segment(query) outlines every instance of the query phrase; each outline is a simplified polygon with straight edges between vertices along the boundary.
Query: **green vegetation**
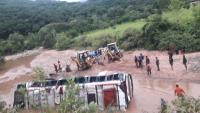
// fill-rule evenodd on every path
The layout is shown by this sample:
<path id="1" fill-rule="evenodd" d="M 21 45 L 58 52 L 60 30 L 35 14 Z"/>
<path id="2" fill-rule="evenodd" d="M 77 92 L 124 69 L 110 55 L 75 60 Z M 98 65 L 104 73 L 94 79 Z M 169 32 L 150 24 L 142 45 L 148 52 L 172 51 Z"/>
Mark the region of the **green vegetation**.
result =
<path id="1" fill-rule="evenodd" d="M 168 11 L 163 12 L 160 16 L 160 14 L 155 14 L 148 17 L 148 19 L 144 20 L 144 19 L 118 25 L 104 29 L 90 32 L 86 33 L 85 34 L 75 38 L 75 47 L 82 47 L 80 48 L 89 47 L 96 48 L 104 46 L 108 43 L 115 41 L 117 41 L 119 45 L 120 45 L 122 49 L 129 50 L 137 48 L 141 48 L 159 50 L 157 49 L 164 50 L 169 49 L 171 44 L 172 45 L 176 45 L 176 49 L 181 49 L 185 48 L 187 52 L 188 51 L 195 51 L 200 50 L 200 47 L 198 46 L 200 42 L 199 23 L 199 6 L 198 6 L 188 9 L 184 8 Z"/>
<path id="2" fill-rule="evenodd" d="M 164 50 L 169 48 L 169 45 L 176 45 L 177 49 L 186 48 L 187 51 L 196 51 L 200 50 L 199 44 L 200 42 L 199 35 L 200 37 L 200 18 L 199 14 L 200 10 L 199 5 L 191 8 L 189 8 L 189 0 L 134 0 L 136 1 L 128 0 L 116 0 L 112 1 L 108 0 L 90 0 L 84 3 L 70 3 L 47 0 L 28 1 L 26 0 L 2 0 L 0 3 L 0 37 L 0 52 L 2 56 L 15 53 L 28 49 L 32 49 L 41 46 L 46 48 L 62 50 L 70 48 L 94 48 L 102 47 L 111 42 L 117 41 L 122 49 L 129 50 L 139 48 Z M 191 43 L 187 43 L 188 40 Z"/>
<path id="3" fill-rule="evenodd" d="M 176 111 L 176 113 L 199 113 L 200 111 L 200 100 L 198 97 L 197 99 L 192 97 L 179 97 L 181 98 L 176 98 L 176 99 L 172 101 L 172 106 L 168 104 L 164 104 L 166 105 L 161 109 L 162 113 L 171 113 Z"/>
<path id="4" fill-rule="evenodd" d="M 89 31 L 107 28 L 111 26 L 115 26 L 116 24 L 120 24 L 124 22 L 130 22 L 139 19 L 147 17 L 154 13 L 154 8 L 152 4 L 154 4 L 154 0 L 134 0 L 136 1 L 128 0 L 116 0 L 112 1 L 108 0 L 89 0 L 84 3 L 72 3 L 62 2 L 50 0 L 38 0 L 34 1 L 28 0 L 1 0 L 0 3 L 0 52 L 3 55 L 7 55 L 19 52 L 28 49 L 32 49 L 39 46 L 42 46 L 46 48 L 50 48 L 65 49 L 73 46 L 69 45 L 67 46 L 61 40 L 69 41 L 75 37 L 79 36 L 79 35 Z M 66 37 L 62 36 L 63 31 Z M 61 36 L 61 38 L 57 38 Z"/>
<path id="5" fill-rule="evenodd" d="M 68 84 L 66 86 L 66 90 L 67 92 L 65 96 L 64 100 L 59 107 L 58 112 L 59 113 L 97 113 L 97 105 L 93 103 L 91 103 L 88 105 L 86 105 L 84 98 L 81 98 L 79 94 L 80 94 L 80 87 L 75 84 L 73 79 L 69 79 L 68 82 Z"/>
<path id="6" fill-rule="evenodd" d="M 45 76 L 44 73 L 45 75 L 43 68 L 37 67 L 35 69 L 34 67 L 35 78 L 36 76 L 36 81 L 44 81 L 45 80 Z"/>
<path id="7" fill-rule="evenodd" d="M 96 37 L 101 35 L 105 35 L 106 33 L 106 35 L 115 36 L 122 36 L 123 33 L 126 29 L 131 28 L 138 30 L 142 30 L 142 29 L 146 23 L 147 22 L 143 19 L 141 20 L 136 20 L 138 21 L 123 23 L 125 24 L 115 25 L 115 26 L 100 30 L 90 32 L 86 33 L 85 32 L 85 36 L 90 37 L 88 38 Z"/>
<path id="8" fill-rule="evenodd" d="M 192 24 L 190 23 L 194 21 L 193 11 L 192 9 L 188 9 L 182 8 L 179 10 L 175 10 L 164 12 L 162 16 L 163 18 L 168 20 L 170 22 L 176 24 L 185 25 Z"/>

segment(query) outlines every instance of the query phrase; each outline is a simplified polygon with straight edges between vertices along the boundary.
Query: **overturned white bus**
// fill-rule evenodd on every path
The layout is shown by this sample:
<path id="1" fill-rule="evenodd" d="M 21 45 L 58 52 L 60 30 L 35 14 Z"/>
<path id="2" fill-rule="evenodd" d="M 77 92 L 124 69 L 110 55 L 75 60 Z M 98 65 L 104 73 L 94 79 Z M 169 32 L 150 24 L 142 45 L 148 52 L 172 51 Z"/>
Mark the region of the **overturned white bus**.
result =
<path id="1" fill-rule="evenodd" d="M 131 75 L 126 73 L 118 72 L 120 73 L 111 73 L 113 74 L 101 73 L 96 76 L 83 76 L 75 77 L 74 80 L 75 83 L 80 86 L 80 96 L 84 101 L 85 99 L 85 103 L 96 102 L 99 107 L 99 108 L 103 110 L 109 106 L 116 107 L 121 110 L 125 110 L 128 106 L 133 96 L 133 80 Z M 38 82 L 27 83 L 26 86 L 28 92 L 29 98 L 32 97 L 33 102 L 37 102 L 35 101 L 44 97 L 42 97 L 43 95 L 47 100 L 48 105 L 54 106 L 60 104 L 64 98 L 67 91 L 66 92 L 65 88 L 67 84 L 67 79 L 62 79 L 58 80 L 51 80 L 43 81 L 42 83 Z M 60 93 L 62 89 L 63 94 L 60 94 Z M 45 102 L 38 102 L 41 103 L 47 103 Z M 41 87 L 36 87 L 36 86 L 40 86 Z M 46 93 L 41 93 L 44 92 Z"/>

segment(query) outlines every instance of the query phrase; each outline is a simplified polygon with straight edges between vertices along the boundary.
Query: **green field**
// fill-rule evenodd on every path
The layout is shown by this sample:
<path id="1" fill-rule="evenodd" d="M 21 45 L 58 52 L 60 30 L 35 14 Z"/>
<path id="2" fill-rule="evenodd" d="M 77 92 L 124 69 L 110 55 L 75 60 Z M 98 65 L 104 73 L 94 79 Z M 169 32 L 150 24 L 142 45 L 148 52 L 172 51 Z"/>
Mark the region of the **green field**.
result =
<path id="1" fill-rule="evenodd" d="M 112 36 L 121 35 L 125 30 L 129 28 L 133 28 L 137 30 L 141 30 L 146 23 L 147 22 L 143 19 L 139 20 L 132 22 L 125 23 L 117 25 L 115 25 L 115 26 L 100 30 L 93 31 L 85 33 L 83 34 L 86 35 L 88 37 L 97 37 L 103 34 L 108 34 Z"/>

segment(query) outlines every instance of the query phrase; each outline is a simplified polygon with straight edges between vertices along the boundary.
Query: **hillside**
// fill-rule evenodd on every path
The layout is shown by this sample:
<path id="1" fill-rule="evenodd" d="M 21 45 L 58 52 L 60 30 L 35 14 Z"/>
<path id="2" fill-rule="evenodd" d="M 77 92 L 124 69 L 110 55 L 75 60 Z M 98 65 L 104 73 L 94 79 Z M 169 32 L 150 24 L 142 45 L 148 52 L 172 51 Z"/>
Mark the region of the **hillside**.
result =
<path id="1" fill-rule="evenodd" d="M 173 23 L 178 23 L 183 25 L 187 25 L 187 24 L 192 22 L 194 19 L 193 12 L 192 14 L 192 9 L 185 9 L 183 8 L 179 10 L 176 10 L 164 12 L 162 16 L 164 16 L 162 17 Z"/>
<path id="2" fill-rule="evenodd" d="M 132 22 L 127 22 L 113 26 L 114 27 L 109 27 L 104 29 L 96 30 L 84 33 L 83 35 L 87 36 L 88 37 L 95 37 L 99 36 L 103 34 L 108 34 L 112 36 L 121 36 L 124 31 L 129 28 L 132 28 L 136 30 L 142 31 L 142 29 L 147 22 L 147 19 L 139 19 L 137 20 L 136 20 Z M 192 13 L 192 9 L 187 9 L 181 8 L 183 9 L 177 10 L 167 11 L 162 14 L 163 19 L 165 19 L 172 23 L 178 23 L 182 25 L 185 25 L 192 22 L 194 19 L 194 17 Z"/>
<path id="3" fill-rule="evenodd" d="M 90 38 L 99 36 L 103 34 L 105 35 L 106 34 L 113 36 L 121 36 L 124 31 L 129 28 L 133 28 L 134 29 L 139 30 L 141 31 L 143 27 L 146 23 L 146 20 L 144 19 L 139 19 L 141 20 L 132 21 L 134 22 L 129 22 L 113 26 L 114 27 L 111 27 L 99 30 L 87 32 L 82 35 L 85 35 Z"/>
<path id="4" fill-rule="evenodd" d="M 154 14 L 145 19 L 139 19 L 135 21 L 129 22 L 127 22 L 110 27 L 104 29 L 87 32 L 84 33 L 75 38 L 75 46 L 81 48 L 89 47 L 96 48 L 103 46 L 108 42 L 117 41 L 120 46 L 125 50 L 129 50 L 137 48 L 156 49 L 160 49 L 162 50 L 167 49 L 171 42 L 178 46 L 176 47 L 179 49 L 183 48 L 187 48 L 187 51 L 195 51 L 200 49 L 193 46 L 192 48 L 192 45 L 196 45 L 196 40 L 194 37 L 194 33 L 199 33 L 194 30 L 190 28 L 196 27 L 192 25 L 195 21 L 195 18 L 193 12 L 193 8 L 188 9 L 184 8 L 182 8 L 178 10 L 168 10 L 162 13 L 162 15 L 158 15 Z M 191 45 L 189 44 L 186 42 L 191 41 Z"/>

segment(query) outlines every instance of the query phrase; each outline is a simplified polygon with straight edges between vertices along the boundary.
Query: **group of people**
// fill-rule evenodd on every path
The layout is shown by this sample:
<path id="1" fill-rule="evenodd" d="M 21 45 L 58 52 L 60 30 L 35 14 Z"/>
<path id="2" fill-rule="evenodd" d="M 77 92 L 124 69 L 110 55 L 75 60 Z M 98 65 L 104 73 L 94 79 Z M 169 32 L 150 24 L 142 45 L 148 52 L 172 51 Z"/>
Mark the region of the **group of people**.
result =
<path id="1" fill-rule="evenodd" d="M 55 72 L 57 73 L 61 71 L 62 71 L 62 69 L 60 61 L 58 60 L 57 64 L 53 64 L 54 66 Z"/>
<path id="2" fill-rule="evenodd" d="M 169 63 L 171 67 L 172 71 L 173 69 L 173 62 L 174 64 L 173 56 L 173 52 L 169 51 L 168 53 L 169 57 Z M 187 70 L 187 60 L 184 52 L 182 52 L 183 55 L 182 62 L 183 60 L 183 64 L 186 70 Z"/>
<path id="3" fill-rule="evenodd" d="M 144 56 L 141 52 L 139 56 L 135 56 L 134 59 L 135 63 L 137 68 L 142 68 L 144 67 L 143 64 L 144 66 L 143 61 L 145 60 L 147 72 L 148 75 L 151 75 L 152 71 L 151 71 L 152 69 L 150 63 L 151 63 L 149 58 L 148 56 L 144 57 Z M 172 71 L 173 69 L 173 65 L 174 61 L 173 56 L 173 52 L 168 52 L 169 56 L 169 63 L 171 67 Z M 157 69 L 157 71 L 160 71 L 160 61 L 158 57 L 155 57 L 155 62 Z M 184 64 L 186 71 L 187 69 L 187 60 L 185 55 L 183 52 L 183 57 L 182 62 L 183 60 L 183 66 Z"/>
<path id="4" fill-rule="evenodd" d="M 135 56 L 135 59 L 134 60 L 137 68 L 143 68 L 143 61 L 144 59 L 146 64 L 147 74 L 150 75 L 151 75 L 151 69 L 150 60 L 148 56 L 145 57 L 145 60 L 144 58 L 144 56 L 141 52 L 139 56 Z M 159 62 L 159 60 L 157 56 L 156 58 L 156 62 L 157 70 L 160 71 Z"/>

